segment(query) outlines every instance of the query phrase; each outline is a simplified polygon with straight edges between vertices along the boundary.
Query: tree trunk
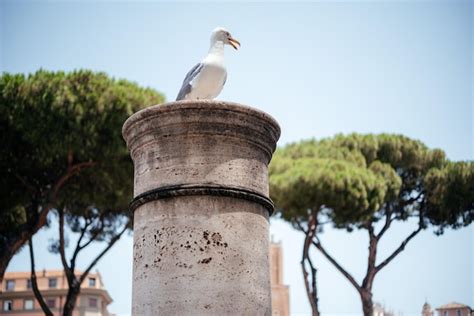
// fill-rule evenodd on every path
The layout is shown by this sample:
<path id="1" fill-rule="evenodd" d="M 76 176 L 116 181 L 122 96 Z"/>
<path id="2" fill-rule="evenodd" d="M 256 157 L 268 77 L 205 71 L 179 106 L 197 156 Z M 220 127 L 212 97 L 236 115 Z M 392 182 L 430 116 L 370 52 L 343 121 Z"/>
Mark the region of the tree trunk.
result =
<path id="1" fill-rule="evenodd" d="M 317 270 L 314 266 L 311 260 L 309 253 L 310 247 L 312 243 L 315 234 L 316 234 L 318 222 L 317 221 L 317 214 L 313 213 L 310 217 L 308 223 L 308 229 L 306 232 L 302 227 L 301 229 L 305 234 L 305 240 L 303 249 L 301 262 L 300 262 L 302 269 L 305 287 L 310 305 L 312 309 L 312 316 L 319 316 L 320 314 L 318 304 L 318 296 L 316 278 Z M 306 263 L 308 263 L 311 270 L 309 274 L 306 268 Z M 311 285 L 308 279 L 311 278 Z"/>
<path id="2" fill-rule="evenodd" d="M 359 292 L 360 292 L 363 309 L 364 316 L 373 316 L 372 286 L 377 272 L 376 265 L 376 261 L 378 244 L 378 240 L 374 232 L 372 225 L 371 224 L 368 226 L 369 240 L 369 248 L 368 265 L 366 275 L 362 283 L 362 287 Z"/>
<path id="3" fill-rule="evenodd" d="M 312 293 L 312 297 L 314 304 L 312 305 L 313 309 L 312 312 L 312 316 L 320 316 L 319 305 L 318 290 L 317 292 L 316 279 L 317 269 L 313 268 L 311 264 L 311 268 L 312 286 L 313 290 Z"/>
<path id="4" fill-rule="evenodd" d="M 318 306 L 318 298 L 316 284 L 316 274 L 317 270 L 312 267 L 311 268 L 311 276 L 312 282 L 311 287 L 308 280 L 309 276 L 309 274 L 305 267 L 305 260 L 303 260 L 299 263 L 301 263 L 305 285 L 305 287 L 310 305 L 312 309 L 312 316 L 320 316 L 320 314 Z M 307 257 L 306 260 L 308 259 Z"/>
<path id="5" fill-rule="evenodd" d="M 31 271 L 31 283 L 33 292 L 45 315 L 48 316 L 53 316 L 53 314 L 44 300 L 44 299 L 38 287 L 36 274 L 35 269 L 35 262 L 34 255 L 33 242 L 31 237 L 29 240 L 29 251 L 30 255 Z"/>
<path id="6" fill-rule="evenodd" d="M 32 196 L 31 204 L 27 208 L 27 213 L 32 216 L 27 218 L 27 222 L 18 229 L 18 234 L 8 237 L 5 248 L 0 248 L 0 282 L 2 282 L 8 264 L 12 258 L 30 239 L 36 233 L 47 224 L 47 217 L 55 202 L 59 191 L 70 178 L 79 173 L 82 169 L 91 167 L 95 165 L 95 162 L 91 161 L 79 163 L 72 165 L 72 153 L 68 153 L 68 161 L 67 172 L 61 177 L 57 181 L 50 191 L 46 193 L 41 197 L 36 194 L 42 191 L 41 189 Z M 47 199 L 47 202 L 42 205 L 37 201 Z M 35 190 L 34 186 L 31 190 Z"/>
<path id="7" fill-rule="evenodd" d="M 33 201 L 31 206 L 28 207 L 27 212 L 35 215 L 27 218 L 27 223 L 23 224 L 19 229 L 19 233 L 15 235 L 8 236 L 5 247 L 0 250 L 0 282 L 3 282 L 4 274 L 12 257 L 28 242 L 37 231 L 46 225 L 47 221 L 47 216 L 51 207 L 49 205 L 44 208 L 39 214 L 37 213 L 39 205 L 34 201 Z"/>
<path id="8" fill-rule="evenodd" d="M 9 263 L 14 255 L 18 252 L 21 247 L 27 243 L 29 239 L 33 236 L 34 233 L 26 232 L 25 231 L 18 234 L 13 236 L 13 235 L 7 237 L 8 240 L 5 242 L 7 243 L 4 248 L 0 249 L 0 282 L 2 282 L 7 268 Z"/>
<path id="9" fill-rule="evenodd" d="M 3 280 L 5 272 L 9 262 L 11 259 L 13 255 L 13 253 L 12 253 L 7 250 L 0 256 L 0 283 L 3 283 Z"/>
<path id="10" fill-rule="evenodd" d="M 66 297 L 66 299 L 63 310 L 63 316 L 72 316 L 73 311 L 78 297 L 80 293 L 80 286 L 79 282 L 75 279 L 74 284 L 74 285 L 69 288 L 68 293 Z"/>
<path id="11" fill-rule="evenodd" d="M 360 292 L 361 299 L 363 307 L 363 312 L 364 316 L 373 316 L 373 307 L 372 294 L 370 290 L 368 290 L 362 289 Z"/>

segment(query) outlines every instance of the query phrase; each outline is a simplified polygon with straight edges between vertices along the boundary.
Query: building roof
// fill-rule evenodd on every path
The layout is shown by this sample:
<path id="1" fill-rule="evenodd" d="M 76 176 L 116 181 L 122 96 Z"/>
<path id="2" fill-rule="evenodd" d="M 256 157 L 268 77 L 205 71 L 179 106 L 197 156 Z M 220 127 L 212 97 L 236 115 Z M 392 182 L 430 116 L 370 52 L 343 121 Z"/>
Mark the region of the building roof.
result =
<path id="1" fill-rule="evenodd" d="M 455 302 L 452 302 L 441 306 L 437 308 L 437 310 L 444 309 L 448 309 L 463 308 L 467 308 L 471 309 L 470 306 L 463 304 Z"/>
<path id="2" fill-rule="evenodd" d="M 40 289 L 46 296 L 46 293 L 52 295 L 61 295 L 66 294 L 69 287 L 68 286 L 65 280 L 66 276 L 64 270 L 40 270 L 36 272 L 37 280 L 52 278 L 64 278 L 63 282 L 59 282 L 54 288 L 42 288 L 40 284 L 38 284 Z M 6 282 L 10 280 L 26 280 L 31 278 L 31 272 L 6 272 L 4 276 L 3 282 L 0 282 L 0 297 L 21 296 L 28 292 L 32 292 L 32 289 L 26 287 L 26 283 L 23 284 L 23 287 L 9 291 L 2 291 Z M 101 295 L 107 303 L 111 303 L 113 301 L 105 287 L 100 274 L 97 270 L 96 272 L 89 272 L 87 277 L 100 279 L 93 288 L 84 283 L 81 286 L 81 294 L 94 294 Z M 83 272 L 79 270 L 75 270 L 76 277 L 79 277 Z M 44 286 L 48 286 L 47 282 Z"/>
<path id="3" fill-rule="evenodd" d="M 39 277 L 60 277 L 64 275 L 66 275 L 65 274 L 64 270 L 37 270 L 36 272 L 36 276 Z M 29 279 L 31 277 L 31 273 L 32 272 L 29 271 L 25 272 L 6 272 L 4 276 L 4 279 L 21 279 L 25 278 Z M 99 272 L 98 271 L 96 272 L 89 272 L 88 275 L 91 276 L 96 276 L 101 277 Z M 75 275 L 80 276 L 83 272 L 79 270 L 75 270 Z"/>

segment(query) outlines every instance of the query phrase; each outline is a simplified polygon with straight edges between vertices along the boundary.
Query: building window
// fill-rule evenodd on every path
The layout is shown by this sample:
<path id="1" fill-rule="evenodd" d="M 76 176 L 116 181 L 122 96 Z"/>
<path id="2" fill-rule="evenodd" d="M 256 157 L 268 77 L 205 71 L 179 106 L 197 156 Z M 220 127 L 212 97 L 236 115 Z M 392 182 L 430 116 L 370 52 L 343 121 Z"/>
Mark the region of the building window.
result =
<path id="1" fill-rule="evenodd" d="M 27 310 L 33 310 L 33 300 L 31 299 L 26 299 L 24 302 L 24 309 Z"/>
<path id="2" fill-rule="evenodd" d="M 14 290 L 15 286 L 15 281 L 13 280 L 7 280 L 6 283 L 6 289 L 7 291 L 11 291 Z"/>
<path id="3" fill-rule="evenodd" d="M 6 311 L 12 311 L 13 309 L 13 304 L 12 300 L 5 300 L 3 306 L 3 310 Z"/>
<path id="4" fill-rule="evenodd" d="M 49 288 L 56 288 L 57 286 L 57 279 L 55 278 L 49 278 Z"/>
<path id="5" fill-rule="evenodd" d="M 457 316 L 461 316 L 461 310 L 458 309 L 456 312 Z"/>
<path id="6" fill-rule="evenodd" d="M 448 316 L 448 311 L 445 310 L 443 314 L 445 315 L 443 316 Z"/>
<path id="7" fill-rule="evenodd" d="M 31 289 L 32 288 L 32 284 L 31 279 L 27 279 L 27 289 Z"/>
<path id="8" fill-rule="evenodd" d="M 89 287 L 95 287 L 96 285 L 96 279 L 94 278 L 89 278 Z"/>
<path id="9" fill-rule="evenodd" d="M 98 304 L 98 302 L 96 298 L 89 298 L 89 307 L 96 308 L 97 308 Z"/>
<path id="10" fill-rule="evenodd" d="M 51 308 L 55 308 L 56 299 L 52 298 L 48 298 L 46 301 L 48 307 Z"/>

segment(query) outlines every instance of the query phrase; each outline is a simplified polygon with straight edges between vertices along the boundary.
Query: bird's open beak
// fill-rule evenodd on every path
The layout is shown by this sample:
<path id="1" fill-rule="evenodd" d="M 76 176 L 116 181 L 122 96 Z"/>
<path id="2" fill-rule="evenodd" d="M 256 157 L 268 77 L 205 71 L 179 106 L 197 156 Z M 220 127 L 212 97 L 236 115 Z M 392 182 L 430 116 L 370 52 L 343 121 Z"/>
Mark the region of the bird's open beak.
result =
<path id="1" fill-rule="evenodd" d="M 234 49 L 238 50 L 238 49 L 240 46 L 241 45 L 239 41 L 231 37 L 229 37 L 228 40 L 230 44 Z"/>

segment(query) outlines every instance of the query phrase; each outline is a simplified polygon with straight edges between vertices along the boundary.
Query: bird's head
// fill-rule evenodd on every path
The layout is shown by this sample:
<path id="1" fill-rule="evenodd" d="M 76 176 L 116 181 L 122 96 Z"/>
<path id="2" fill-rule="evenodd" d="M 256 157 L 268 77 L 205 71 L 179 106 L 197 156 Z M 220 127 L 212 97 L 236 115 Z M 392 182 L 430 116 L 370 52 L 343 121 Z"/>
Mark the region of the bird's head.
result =
<path id="1" fill-rule="evenodd" d="M 240 42 L 232 37 L 229 31 L 221 27 L 218 27 L 212 32 L 211 37 L 211 45 L 217 41 L 221 41 L 225 44 L 231 45 L 233 48 L 237 50 L 240 46 Z"/>

